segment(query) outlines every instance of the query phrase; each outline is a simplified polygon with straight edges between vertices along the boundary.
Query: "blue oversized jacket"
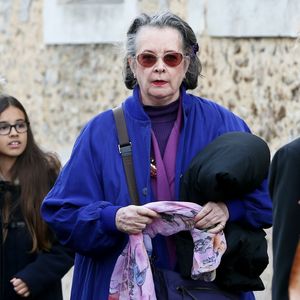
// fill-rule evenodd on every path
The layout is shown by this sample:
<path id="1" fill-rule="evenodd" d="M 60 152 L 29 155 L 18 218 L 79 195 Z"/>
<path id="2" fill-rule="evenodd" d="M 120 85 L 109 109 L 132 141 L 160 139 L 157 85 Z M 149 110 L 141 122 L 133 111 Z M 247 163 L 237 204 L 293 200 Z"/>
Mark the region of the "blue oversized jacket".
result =
<path id="1" fill-rule="evenodd" d="M 55 185 L 45 199 L 42 205 L 42 215 L 56 233 L 61 242 L 76 251 L 75 266 L 72 289 L 72 299 L 79 300 L 100 300 L 107 299 L 111 274 L 116 260 L 127 242 L 128 236 L 117 230 L 115 223 L 115 215 L 118 209 L 131 203 L 128 191 L 121 158 L 119 153 L 116 128 L 111 109 L 98 115 L 87 124 L 77 139 L 70 159 L 63 169 Z M 228 131 L 250 131 L 245 122 L 226 109 L 210 101 L 188 94 L 182 87 L 181 92 L 183 111 L 183 125 L 180 135 L 176 161 L 176 195 L 179 195 L 180 178 L 187 168 L 192 158 L 204 147 L 218 136 Z M 133 159 L 139 197 L 142 204 L 153 201 L 150 179 L 150 162 L 151 124 L 150 120 L 143 110 L 139 97 L 139 90 L 137 86 L 132 95 L 122 104 L 133 150 Z M 228 205 L 231 221 L 240 220 L 248 223 L 254 227 L 271 227 L 271 202 L 264 182 L 260 188 L 243 199 L 232 200 Z M 157 237 L 153 246 L 158 258 L 157 264 L 168 268 L 163 240 Z"/>

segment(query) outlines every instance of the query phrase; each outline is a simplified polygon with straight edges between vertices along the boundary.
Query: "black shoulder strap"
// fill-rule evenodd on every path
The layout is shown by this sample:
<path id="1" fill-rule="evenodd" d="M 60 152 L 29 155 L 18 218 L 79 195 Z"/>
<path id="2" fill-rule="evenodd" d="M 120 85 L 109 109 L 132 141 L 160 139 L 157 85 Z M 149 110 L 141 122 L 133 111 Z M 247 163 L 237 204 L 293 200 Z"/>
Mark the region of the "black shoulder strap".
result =
<path id="1" fill-rule="evenodd" d="M 119 146 L 118 144 L 120 155 L 121 153 L 122 158 L 128 186 L 130 196 L 132 200 L 132 204 L 139 205 L 139 200 L 136 186 L 134 170 L 132 156 L 132 145 L 128 137 L 127 128 L 126 124 L 123 110 L 121 106 L 120 106 L 113 109 L 114 117 L 116 124 L 118 134 Z"/>

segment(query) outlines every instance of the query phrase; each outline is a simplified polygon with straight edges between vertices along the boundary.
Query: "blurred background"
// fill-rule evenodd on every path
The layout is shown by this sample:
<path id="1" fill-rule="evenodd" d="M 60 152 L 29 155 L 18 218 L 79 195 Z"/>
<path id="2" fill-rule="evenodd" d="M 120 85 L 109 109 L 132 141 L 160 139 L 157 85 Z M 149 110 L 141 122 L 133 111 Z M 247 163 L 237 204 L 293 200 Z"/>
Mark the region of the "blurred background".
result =
<path id="1" fill-rule="evenodd" d="M 76 138 L 86 122 L 101 111 L 116 106 L 130 94 L 123 83 L 122 70 L 124 56 L 123 45 L 127 29 L 132 19 L 141 12 L 152 13 L 161 10 L 169 10 L 185 19 L 197 33 L 200 50 L 198 54 L 203 66 L 202 77 L 196 90 L 190 91 L 194 94 L 211 99 L 229 108 L 246 121 L 254 133 L 268 141 L 272 154 L 280 147 L 300 135 L 300 43 L 299 39 L 300 25 L 300 1 L 294 0 L 125 0 L 0 0 L 0 92 L 11 94 L 23 103 L 29 114 L 33 131 L 38 142 L 44 149 L 57 152 L 63 163 L 67 161 Z M 271 264 L 262 276 L 267 290 L 257 293 L 257 300 L 271 299 L 270 293 L 272 268 Z M 63 279 L 65 299 L 69 299 L 69 292 L 72 275 L 71 270 Z M 271 230 L 268 230 L 268 239 L 270 244 Z"/>

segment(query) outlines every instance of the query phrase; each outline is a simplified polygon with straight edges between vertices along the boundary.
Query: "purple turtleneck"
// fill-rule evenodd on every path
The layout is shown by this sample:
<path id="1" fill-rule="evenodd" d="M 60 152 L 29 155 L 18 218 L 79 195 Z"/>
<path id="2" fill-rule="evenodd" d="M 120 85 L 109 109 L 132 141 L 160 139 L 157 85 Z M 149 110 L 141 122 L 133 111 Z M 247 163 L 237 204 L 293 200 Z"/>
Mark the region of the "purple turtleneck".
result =
<path id="1" fill-rule="evenodd" d="M 152 129 L 154 133 L 158 143 L 161 155 L 163 157 L 170 133 L 171 133 L 174 123 L 177 117 L 178 110 L 180 101 L 178 100 L 164 106 L 144 106 L 145 111 L 151 120 L 152 125 Z"/>

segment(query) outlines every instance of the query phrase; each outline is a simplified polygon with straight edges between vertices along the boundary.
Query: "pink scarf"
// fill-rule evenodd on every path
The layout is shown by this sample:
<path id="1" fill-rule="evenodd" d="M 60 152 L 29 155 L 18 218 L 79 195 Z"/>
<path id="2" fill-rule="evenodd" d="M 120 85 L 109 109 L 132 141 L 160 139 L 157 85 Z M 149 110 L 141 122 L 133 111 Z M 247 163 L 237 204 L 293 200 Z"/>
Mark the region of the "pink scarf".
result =
<path id="1" fill-rule="evenodd" d="M 189 202 L 169 201 L 150 202 L 144 206 L 161 214 L 161 218 L 156 219 L 150 224 L 146 228 L 143 233 L 133 235 L 129 235 L 129 242 L 118 259 L 112 274 L 110 285 L 109 300 L 145 300 L 151 299 L 156 300 L 155 291 L 148 253 L 151 253 L 151 239 L 157 234 L 161 234 L 167 236 L 174 234 L 180 231 L 190 231 L 195 245 L 194 249 L 193 266 L 191 272 L 191 279 L 201 279 L 207 281 L 211 281 L 215 279 L 215 270 L 219 266 L 222 256 L 226 249 L 226 241 L 223 232 L 216 234 L 212 234 L 205 231 L 194 228 L 194 217 L 203 208 L 197 204 Z"/>

